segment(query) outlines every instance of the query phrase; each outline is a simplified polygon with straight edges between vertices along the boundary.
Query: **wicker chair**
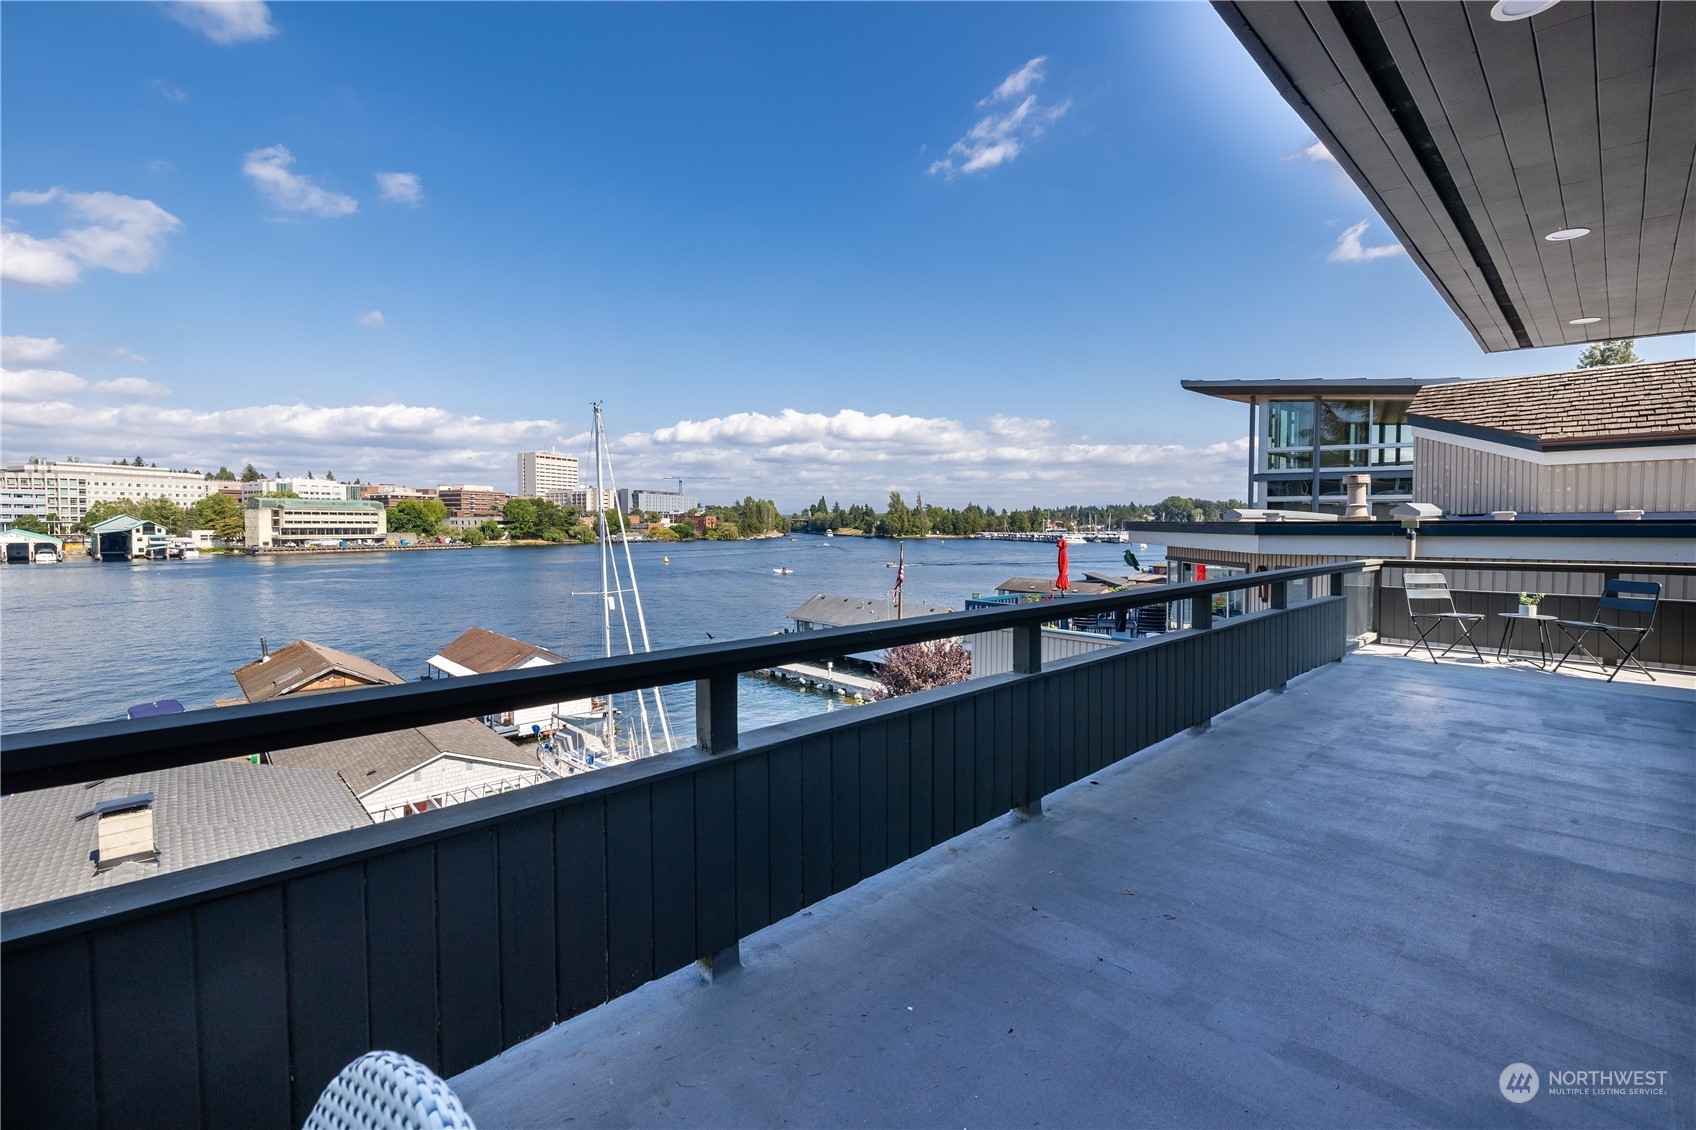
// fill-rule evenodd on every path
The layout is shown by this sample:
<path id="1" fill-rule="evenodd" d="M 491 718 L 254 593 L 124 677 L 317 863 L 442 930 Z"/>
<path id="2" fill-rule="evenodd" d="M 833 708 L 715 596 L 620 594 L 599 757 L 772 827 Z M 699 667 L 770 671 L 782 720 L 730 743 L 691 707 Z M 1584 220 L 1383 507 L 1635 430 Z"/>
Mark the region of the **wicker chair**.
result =
<path id="1" fill-rule="evenodd" d="M 475 1125 L 450 1087 L 428 1068 L 402 1053 L 375 1050 L 350 1063 L 323 1091 L 304 1125 L 307 1130 L 475 1130 Z"/>

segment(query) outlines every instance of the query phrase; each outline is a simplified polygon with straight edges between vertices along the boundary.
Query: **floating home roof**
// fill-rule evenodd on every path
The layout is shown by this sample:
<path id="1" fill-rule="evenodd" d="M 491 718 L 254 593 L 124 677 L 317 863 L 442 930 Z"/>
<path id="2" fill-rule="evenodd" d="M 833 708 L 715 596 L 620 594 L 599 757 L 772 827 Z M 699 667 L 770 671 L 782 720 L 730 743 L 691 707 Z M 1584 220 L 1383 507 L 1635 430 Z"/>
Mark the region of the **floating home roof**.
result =
<path id="1" fill-rule="evenodd" d="M 789 619 L 838 627 L 861 625 L 897 619 L 895 604 L 892 600 L 828 594 L 816 594 L 789 614 Z M 957 609 L 904 599 L 900 616 L 908 618 L 953 612 Z"/>
<path id="2" fill-rule="evenodd" d="M 1464 378 L 1447 377 L 1427 379 L 1405 378 L 1314 378 L 1206 379 L 1183 380 L 1179 383 L 1186 390 L 1245 403 L 1254 398 L 1269 400 L 1286 398 L 1305 399 L 1318 396 L 1334 399 L 1364 399 L 1377 398 L 1410 399 L 1428 385 L 1456 382 Z"/>
<path id="3" fill-rule="evenodd" d="M 406 680 L 373 661 L 302 639 L 278 650 L 268 657 L 240 667 L 233 674 L 248 702 L 260 702 L 293 692 L 305 685 L 328 674 L 337 673 L 355 681 L 372 685 L 400 685 Z"/>
<path id="4" fill-rule="evenodd" d="M 371 819 L 348 787 L 333 773 L 317 770 L 219 761 L 107 779 L 88 787 L 76 785 L 20 793 L 0 798 L 0 910 L 37 903 L 243 855 L 369 824 Z M 97 847 L 98 821 L 89 817 L 141 806 L 144 798 L 151 803 L 157 862 L 126 863 L 98 872 L 89 855 Z"/>
<path id="5" fill-rule="evenodd" d="M 1385 219 L 1401 245 L 1487 352 L 1696 330 L 1696 270 L 1692 270 L 1690 194 L 1696 116 L 1689 113 L 1696 71 L 1696 6 L 1688 3 L 1560 3 L 1522 19 L 1497 20 L 1489 3 L 1306 3 L 1262 0 L 1216 3 L 1214 7 L 1284 98 Z M 1588 228 L 1579 238 L 1550 240 L 1549 235 Z"/>
<path id="6" fill-rule="evenodd" d="M 356 794 L 449 753 L 529 769 L 539 768 L 540 763 L 534 746 L 521 748 L 479 723 L 465 719 L 443 723 L 280 750 L 267 754 L 272 764 L 336 772 Z"/>
<path id="7" fill-rule="evenodd" d="M 480 674 L 504 671 L 520 667 L 534 658 L 540 657 L 551 663 L 566 663 L 566 658 L 547 649 L 478 627 L 471 627 L 437 653 L 431 660 L 444 659 L 458 666 Z"/>
<path id="8" fill-rule="evenodd" d="M 1434 387 L 1422 391 L 1409 408 L 1409 420 L 1419 427 L 1539 450 L 1596 448 L 1696 441 L 1696 358 L 1671 361 L 1609 366 Z"/>

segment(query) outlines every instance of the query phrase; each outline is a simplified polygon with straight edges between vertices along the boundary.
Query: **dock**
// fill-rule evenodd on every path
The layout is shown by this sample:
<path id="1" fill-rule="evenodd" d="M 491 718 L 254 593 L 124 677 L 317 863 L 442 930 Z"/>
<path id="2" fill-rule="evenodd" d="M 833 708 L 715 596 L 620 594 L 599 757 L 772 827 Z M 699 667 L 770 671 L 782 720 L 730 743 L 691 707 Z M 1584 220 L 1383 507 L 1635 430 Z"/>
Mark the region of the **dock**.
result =
<path id="1" fill-rule="evenodd" d="M 798 682 L 802 686 L 817 686 L 843 695 L 871 701 L 888 697 L 887 687 L 874 679 L 806 663 L 792 663 L 762 670 L 757 673 L 769 678 Z"/>

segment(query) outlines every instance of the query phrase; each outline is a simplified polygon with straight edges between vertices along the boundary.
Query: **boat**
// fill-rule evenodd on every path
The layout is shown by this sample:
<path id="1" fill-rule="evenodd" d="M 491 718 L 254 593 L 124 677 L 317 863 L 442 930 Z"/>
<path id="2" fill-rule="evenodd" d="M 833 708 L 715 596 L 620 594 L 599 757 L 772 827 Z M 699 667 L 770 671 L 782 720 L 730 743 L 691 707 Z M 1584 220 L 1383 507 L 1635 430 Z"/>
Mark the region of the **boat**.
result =
<path id="1" fill-rule="evenodd" d="M 180 554 L 180 559 L 187 560 L 198 559 L 201 555 L 200 551 L 191 546 L 183 549 Z"/>
<path id="2" fill-rule="evenodd" d="M 825 534 L 826 538 L 834 537 L 834 531 L 826 529 Z"/>
<path id="3" fill-rule="evenodd" d="M 787 567 L 774 567 L 772 571 L 774 574 L 783 575 L 787 575 L 792 574 L 793 570 Z"/>

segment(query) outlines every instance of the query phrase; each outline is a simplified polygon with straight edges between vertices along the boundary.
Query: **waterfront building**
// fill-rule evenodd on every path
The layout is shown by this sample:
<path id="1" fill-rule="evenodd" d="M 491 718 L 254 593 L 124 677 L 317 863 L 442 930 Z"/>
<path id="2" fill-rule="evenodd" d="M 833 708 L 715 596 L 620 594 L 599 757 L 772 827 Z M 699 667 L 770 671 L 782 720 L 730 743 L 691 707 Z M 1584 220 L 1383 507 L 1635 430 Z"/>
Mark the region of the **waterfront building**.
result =
<path id="1" fill-rule="evenodd" d="M 579 487 L 571 489 L 548 490 L 541 497 L 565 509 L 575 509 L 587 515 L 615 504 L 615 497 L 612 491 L 601 491 L 593 487 Z"/>
<path id="2" fill-rule="evenodd" d="M 0 468 L 0 528 L 9 528 L 16 517 L 29 513 L 43 518 L 50 513 L 57 516 L 61 529 L 81 522 L 92 503 L 126 499 L 136 502 L 162 497 L 185 509 L 209 494 L 213 486 L 200 472 L 163 470 L 155 467 L 61 461 L 30 463 L 9 463 Z"/>
<path id="3" fill-rule="evenodd" d="M 280 491 L 290 491 L 302 499 L 319 500 L 357 500 L 362 492 L 357 485 L 336 480 L 297 476 L 287 477 L 278 476 L 270 479 L 261 479 L 240 484 L 242 500 Z"/>
<path id="4" fill-rule="evenodd" d="M 332 544 L 348 541 L 383 540 L 387 534 L 386 508 L 382 502 L 359 500 L 313 499 L 250 497 L 245 502 L 246 545 L 249 549 Z"/>
<path id="5" fill-rule="evenodd" d="M 301 638 L 273 653 L 267 651 L 257 660 L 236 669 L 233 674 L 246 703 L 263 702 L 287 695 L 303 695 L 354 688 L 403 684 L 405 680 L 390 670 L 370 660 Z M 234 700 L 220 701 L 219 705 L 232 705 Z"/>
<path id="6" fill-rule="evenodd" d="M 434 499 L 438 496 L 434 488 L 418 488 L 399 484 L 385 483 L 383 484 L 369 484 L 359 487 L 359 499 L 366 501 L 378 501 L 389 507 L 398 501 Z"/>
<path id="7" fill-rule="evenodd" d="M 833 594 L 816 594 L 788 614 L 798 632 L 848 626 L 860 626 L 897 619 L 898 611 L 901 618 L 911 618 L 953 612 L 957 609 L 915 601 L 904 601 L 898 610 L 895 601 L 881 598 L 870 598 Z"/>
<path id="8" fill-rule="evenodd" d="M 517 497 L 536 498 L 547 498 L 551 492 L 573 490 L 579 486 L 580 465 L 577 456 L 557 453 L 536 451 L 518 453 L 518 484 Z"/>
<path id="9" fill-rule="evenodd" d="M 0 560 L 8 564 L 26 564 L 38 560 L 60 561 L 63 556 L 63 542 L 60 538 L 25 530 L 0 530 Z"/>
<path id="10" fill-rule="evenodd" d="M 445 506 L 450 516 L 484 518 L 499 515 L 507 498 L 506 494 L 486 485 L 444 484 L 437 488 L 436 495 Z"/>
<path id="11" fill-rule="evenodd" d="M 669 519 L 698 510 L 700 506 L 698 499 L 678 492 L 643 489 L 621 489 L 617 493 L 619 509 L 622 513 L 653 512 Z"/>
<path id="12" fill-rule="evenodd" d="M 104 889 L 371 824 L 371 817 L 335 772 L 236 761 L 217 761 L 104 779 L 89 786 L 71 785 L 0 797 L 0 822 L 5 828 L 5 851 L 0 854 L 0 910 Z"/>
<path id="13" fill-rule="evenodd" d="M 432 677 L 455 677 L 564 664 L 568 659 L 547 649 L 478 627 L 471 627 L 426 661 Z M 564 719 L 587 717 L 594 707 L 588 698 L 511 710 L 482 718 L 482 722 L 503 734 L 532 734 L 535 728 L 551 733 Z"/>
<path id="14" fill-rule="evenodd" d="M 171 535 L 170 530 L 155 522 L 137 519 L 128 515 L 117 515 L 90 527 L 87 536 L 87 552 L 93 559 L 101 561 L 163 560 L 168 557 Z"/>

